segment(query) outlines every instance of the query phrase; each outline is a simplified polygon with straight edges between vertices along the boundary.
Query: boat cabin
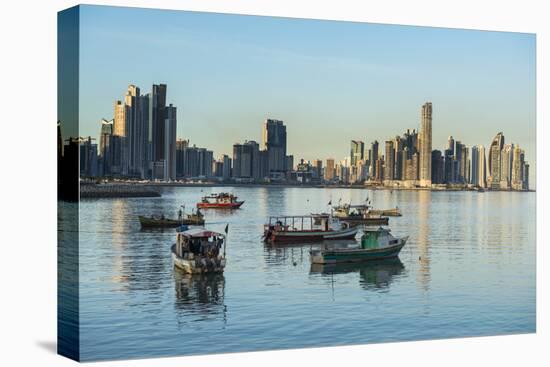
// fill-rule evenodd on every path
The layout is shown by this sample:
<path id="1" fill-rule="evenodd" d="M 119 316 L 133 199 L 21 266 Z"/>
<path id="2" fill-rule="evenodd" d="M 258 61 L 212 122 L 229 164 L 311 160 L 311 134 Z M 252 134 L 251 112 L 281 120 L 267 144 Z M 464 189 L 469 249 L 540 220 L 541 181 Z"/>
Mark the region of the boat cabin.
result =
<path id="1" fill-rule="evenodd" d="M 328 231 L 333 229 L 333 225 L 338 221 L 328 214 L 319 214 L 317 215 L 293 216 L 277 216 L 269 217 L 268 223 L 264 226 L 266 231 L 270 230 L 278 232 L 293 232 L 316 231 Z"/>
<path id="2" fill-rule="evenodd" d="M 191 253 L 196 256 L 200 256 L 210 258 L 218 258 L 223 245 L 224 252 L 225 254 L 225 235 L 217 232 L 207 230 L 203 228 L 195 228 L 186 231 L 178 232 L 177 235 L 175 249 L 175 254 L 182 258 L 187 254 Z"/>

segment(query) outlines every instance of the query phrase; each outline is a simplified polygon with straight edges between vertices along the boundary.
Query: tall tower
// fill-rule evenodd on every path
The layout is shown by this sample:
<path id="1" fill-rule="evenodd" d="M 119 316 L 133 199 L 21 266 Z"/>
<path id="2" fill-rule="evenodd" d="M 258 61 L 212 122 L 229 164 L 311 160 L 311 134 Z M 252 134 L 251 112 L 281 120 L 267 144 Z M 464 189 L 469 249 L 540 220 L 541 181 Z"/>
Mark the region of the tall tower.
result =
<path id="1" fill-rule="evenodd" d="M 431 164 L 432 142 L 432 102 L 427 102 L 422 106 L 421 117 L 420 138 L 419 136 L 420 144 L 419 175 L 420 185 L 427 187 L 431 186 Z"/>
<path id="2" fill-rule="evenodd" d="M 364 141 L 353 140 L 351 141 L 350 158 L 351 162 L 351 166 L 356 166 L 358 162 L 364 159 Z"/>
<path id="3" fill-rule="evenodd" d="M 290 167 L 286 168 L 287 138 L 286 127 L 283 122 L 283 121 L 271 119 L 266 119 L 263 126 L 262 137 L 262 146 L 264 150 L 267 150 L 268 154 L 268 165 L 270 173 L 276 172 L 280 175 L 290 169 Z"/>
<path id="4" fill-rule="evenodd" d="M 492 142 L 489 148 L 488 157 L 488 181 L 487 185 L 491 188 L 498 189 L 500 188 L 501 172 L 501 154 L 504 144 L 505 139 L 503 133 L 499 132 L 495 137 Z"/>
<path id="5" fill-rule="evenodd" d="M 389 140 L 385 142 L 385 158 L 384 179 L 387 180 L 393 180 L 394 178 L 395 166 L 394 168 L 395 162 L 395 153 L 394 142 L 393 140 Z"/>

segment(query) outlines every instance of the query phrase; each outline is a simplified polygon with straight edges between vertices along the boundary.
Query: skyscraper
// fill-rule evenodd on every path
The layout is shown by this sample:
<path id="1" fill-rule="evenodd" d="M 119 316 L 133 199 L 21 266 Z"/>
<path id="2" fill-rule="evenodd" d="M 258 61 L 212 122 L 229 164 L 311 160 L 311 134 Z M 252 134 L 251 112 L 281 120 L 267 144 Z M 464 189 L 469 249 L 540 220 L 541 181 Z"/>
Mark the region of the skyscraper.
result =
<path id="1" fill-rule="evenodd" d="M 500 188 L 501 172 L 501 152 L 503 148 L 505 139 L 503 133 L 499 132 L 495 137 L 492 142 L 489 148 L 488 167 L 488 187 L 495 189 Z"/>
<path id="2" fill-rule="evenodd" d="M 100 136 L 99 147 L 99 170 L 98 174 L 102 176 L 111 174 L 111 169 L 113 162 L 113 158 L 112 150 L 113 146 L 112 142 L 113 134 L 113 128 L 114 120 L 110 120 L 102 119 L 101 122 Z"/>
<path id="3" fill-rule="evenodd" d="M 324 179 L 328 181 L 330 181 L 334 179 L 335 173 L 335 160 L 332 158 L 328 158 L 326 161 L 326 166 L 324 172 Z"/>
<path id="4" fill-rule="evenodd" d="M 171 104 L 165 109 L 164 132 L 164 138 L 162 142 L 164 148 L 163 157 L 160 161 L 165 161 L 165 171 L 164 180 L 174 180 L 176 177 L 176 148 L 177 112 L 176 107 Z"/>
<path id="5" fill-rule="evenodd" d="M 350 157 L 351 162 L 351 166 L 356 166 L 359 161 L 364 159 L 364 142 L 362 141 L 356 140 L 352 140 L 351 142 Z"/>
<path id="6" fill-rule="evenodd" d="M 524 152 L 517 144 L 513 149 L 512 172 L 511 181 L 511 185 L 512 189 L 517 190 L 523 190 L 526 186 L 524 182 L 525 180 L 525 173 L 526 173 L 524 157 Z"/>
<path id="7" fill-rule="evenodd" d="M 394 142 L 391 140 L 389 140 L 385 142 L 385 158 L 384 175 L 384 179 L 387 180 L 393 180 L 394 178 L 394 170 L 395 172 L 394 161 L 395 155 Z"/>
<path id="8" fill-rule="evenodd" d="M 472 147 L 471 162 L 471 178 L 470 182 L 474 185 L 482 188 L 486 188 L 486 169 L 485 148 L 481 145 Z"/>
<path id="9" fill-rule="evenodd" d="M 372 178 L 374 178 L 378 177 L 378 174 L 376 170 L 377 168 L 377 162 L 379 158 L 379 143 L 376 139 L 375 141 L 371 143 L 371 148 L 369 151 L 369 157 L 368 157 L 370 168 L 370 174 Z"/>
<path id="10" fill-rule="evenodd" d="M 419 164 L 419 178 L 421 186 L 431 186 L 431 163 L 432 141 L 432 106 L 431 102 L 427 102 L 422 106 L 421 119 L 421 124 L 419 140 L 420 151 Z"/>
<path id="11" fill-rule="evenodd" d="M 268 152 L 268 163 L 270 176 L 282 177 L 287 170 L 286 164 L 287 142 L 286 126 L 284 125 L 283 121 L 271 119 L 266 119 L 263 126 L 262 137 L 262 148 Z"/>
<path id="12" fill-rule="evenodd" d="M 432 183 L 437 184 L 442 184 L 444 181 L 444 159 L 441 151 L 439 150 L 433 150 L 432 153 Z"/>
<path id="13" fill-rule="evenodd" d="M 505 144 L 501 152 L 501 167 L 500 184 L 500 188 L 506 190 L 511 188 L 511 184 L 512 180 L 511 178 L 512 174 L 513 158 L 513 154 L 514 144 Z"/>

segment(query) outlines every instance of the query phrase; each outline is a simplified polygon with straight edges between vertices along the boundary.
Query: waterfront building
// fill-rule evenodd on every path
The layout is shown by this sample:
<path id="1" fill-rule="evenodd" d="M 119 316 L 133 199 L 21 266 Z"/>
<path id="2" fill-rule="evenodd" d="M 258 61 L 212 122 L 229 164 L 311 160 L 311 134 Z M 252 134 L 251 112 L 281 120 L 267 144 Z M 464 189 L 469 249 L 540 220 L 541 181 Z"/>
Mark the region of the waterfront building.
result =
<path id="1" fill-rule="evenodd" d="M 326 166 L 324 172 L 324 179 L 327 181 L 332 181 L 335 177 L 335 160 L 332 158 L 328 158 L 326 161 Z"/>
<path id="2" fill-rule="evenodd" d="M 285 164 L 286 169 L 290 171 L 294 169 L 294 156 L 292 155 L 287 155 L 286 158 L 286 166 Z"/>
<path id="3" fill-rule="evenodd" d="M 287 138 L 286 127 L 282 121 L 273 119 L 266 119 L 263 126 L 262 137 L 262 149 L 267 151 L 268 157 L 268 168 L 270 176 L 282 177 L 287 170 L 287 161 L 286 157 L 287 151 Z"/>
<path id="4" fill-rule="evenodd" d="M 526 162 L 524 163 L 523 180 L 523 190 L 529 190 L 529 171 L 530 165 Z"/>
<path id="5" fill-rule="evenodd" d="M 433 150 L 432 153 L 432 183 L 436 184 L 440 184 L 444 183 L 444 158 L 441 151 L 439 150 Z"/>
<path id="6" fill-rule="evenodd" d="M 526 187 L 529 185 L 524 182 L 529 180 L 525 177 L 526 171 L 524 157 L 524 152 L 517 144 L 513 149 L 512 169 L 511 182 L 511 188 L 515 190 L 522 190 Z"/>
<path id="7" fill-rule="evenodd" d="M 184 177 L 184 172 L 185 158 L 184 160 L 185 154 L 185 150 L 189 145 L 189 140 L 179 139 L 176 142 L 176 178 L 179 178 Z"/>
<path id="8" fill-rule="evenodd" d="M 476 186 L 483 188 L 487 187 L 486 186 L 486 171 L 485 148 L 481 145 L 472 147 L 471 164 L 471 183 Z"/>
<path id="9" fill-rule="evenodd" d="M 445 150 L 444 155 L 444 166 L 445 164 L 444 174 L 445 176 L 444 183 L 450 183 L 454 182 L 455 178 L 454 169 L 454 143 L 452 149 L 449 148 Z"/>
<path id="10" fill-rule="evenodd" d="M 177 119 L 176 117 L 177 111 L 176 107 L 171 104 L 165 108 L 164 132 L 165 136 L 164 135 L 163 143 L 164 151 L 162 159 L 166 161 L 164 180 L 167 181 L 176 179 L 176 141 Z M 211 164 L 210 169 L 211 171 Z"/>
<path id="11" fill-rule="evenodd" d="M 501 167 L 500 184 L 500 188 L 504 190 L 511 189 L 512 175 L 513 158 L 513 154 L 514 144 L 504 144 L 501 153 Z"/>
<path id="12" fill-rule="evenodd" d="M 503 133 L 499 132 L 495 137 L 491 143 L 489 148 L 488 157 L 488 187 L 492 189 L 500 189 L 501 169 L 501 152 L 503 148 L 505 139 Z"/>
<path id="13" fill-rule="evenodd" d="M 404 142 L 404 146 L 403 150 L 406 146 L 408 153 L 407 159 L 411 159 L 413 154 L 418 151 L 418 132 L 414 129 L 413 128 L 412 133 L 408 128 L 403 137 Z"/>
<path id="14" fill-rule="evenodd" d="M 259 144 L 254 141 L 245 141 L 245 144 L 235 144 L 233 147 L 233 177 L 242 179 L 244 178 L 252 180 L 259 180 L 260 178 L 261 166 Z"/>
<path id="15" fill-rule="evenodd" d="M 379 158 L 378 158 L 375 163 L 375 180 L 379 182 L 382 182 L 384 179 L 384 168 L 385 164 L 384 159 L 383 157 Z"/>
<path id="16" fill-rule="evenodd" d="M 451 155 L 454 155 L 455 153 L 455 141 L 452 135 L 448 137 L 447 145 L 447 149 Z"/>
<path id="17" fill-rule="evenodd" d="M 117 137 L 118 142 L 116 155 L 118 159 L 116 163 L 113 168 L 117 170 L 113 173 L 124 175 L 128 174 L 128 157 L 126 141 L 126 108 L 125 104 L 121 100 L 116 100 L 114 107 L 114 114 L 113 135 Z"/>
<path id="18" fill-rule="evenodd" d="M 88 137 L 79 139 L 80 159 L 80 175 L 87 177 L 98 177 L 98 155 L 97 144 L 91 142 L 96 138 Z"/>
<path id="19" fill-rule="evenodd" d="M 385 142 L 385 155 L 384 176 L 384 180 L 393 180 L 394 178 L 395 167 L 394 163 L 395 155 L 394 142 L 391 140 Z"/>
<path id="20" fill-rule="evenodd" d="M 375 141 L 371 143 L 371 149 L 369 150 L 368 159 L 370 167 L 370 172 L 369 172 L 371 177 L 376 179 L 377 175 L 376 167 L 379 156 L 378 157 L 379 151 L 379 143 L 376 139 Z"/>
<path id="21" fill-rule="evenodd" d="M 432 141 L 432 102 L 427 102 L 422 106 L 421 117 L 421 125 L 419 137 L 420 158 L 419 165 L 419 178 L 421 186 L 431 186 L 431 163 Z"/>
<path id="22" fill-rule="evenodd" d="M 394 180 L 403 180 L 403 152 L 406 143 L 406 139 L 398 136 L 396 136 L 394 140 Z"/>
<path id="23" fill-rule="evenodd" d="M 232 159 L 227 155 L 223 155 L 222 159 L 223 163 L 223 167 L 222 176 L 223 180 L 226 181 L 230 179 L 231 177 Z"/>
<path id="24" fill-rule="evenodd" d="M 417 181 L 418 179 L 419 154 L 418 152 L 415 152 L 410 159 L 407 160 L 405 166 L 405 180 L 412 181 Z"/>
<path id="25" fill-rule="evenodd" d="M 362 141 L 356 140 L 352 140 L 351 142 L 350 157 L 351 162 L 351 166 L 356 166 L 357 162 L 364 159 L 364 142 Z"/>
<path id="26" fill-rule="evenodd" d="M 101 122 L 99 146 L 98 169 L 98 175 L 101 176 L 110 175 L 113 163 L 114 154 L 112 150 L 113 148 L 113 129 L 114 119 L 108 120 L 102 118 Z"/>
<path id="27" fill-rule="evenodd" d="M 314 176 L 314 178 L 319 179 L 323 179 L 323 164 L 322 160 L 317 159 L 313 161 L 312 165 Z"/>

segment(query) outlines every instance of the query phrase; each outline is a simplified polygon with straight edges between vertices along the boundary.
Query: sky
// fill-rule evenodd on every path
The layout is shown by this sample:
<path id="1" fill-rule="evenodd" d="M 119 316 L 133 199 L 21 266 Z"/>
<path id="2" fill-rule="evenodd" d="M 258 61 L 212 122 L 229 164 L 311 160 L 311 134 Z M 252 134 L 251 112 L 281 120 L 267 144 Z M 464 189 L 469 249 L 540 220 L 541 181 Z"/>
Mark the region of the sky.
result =
<path id="1" fill-rule="evenodd" d="M 536 77 L 536 39 L 534 34 L 483 31 L 317 20 L 113 7 L 82 6 L 80 16 L 80 136 L 99 136 L 101 118 L 112 119 L 115 100 L 122 99 L 129 84 L 138 85 L 143 93 L 150 92 L 152 84 L 167 83 L 167 102 L 177 106 L 177 135 L 198 146 L 213 149 L 215 157 L 232 153 L 232 144 L 249 140 L 261 141 L 262 122 L 267 118 L 282 119 L 287 127 L 287 152 L 294 155 L 295 161 L 334 158 L 339 161 L 349 155 L 351 140 L 363 140 L 368 148 L 374 139 L 382 143 L 409 129 L 419 129 L 421 105 L 429 100 L 433 105 L 433 149 L 444 149 L 449 135 L 469 146 L 484 145 L 487 149 L 496 133 L 503 131 L 507 143 L 519 144 L 526 151 L 526 159 L 531 165 L 531 183 L 535 183 Z"/>

